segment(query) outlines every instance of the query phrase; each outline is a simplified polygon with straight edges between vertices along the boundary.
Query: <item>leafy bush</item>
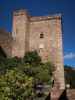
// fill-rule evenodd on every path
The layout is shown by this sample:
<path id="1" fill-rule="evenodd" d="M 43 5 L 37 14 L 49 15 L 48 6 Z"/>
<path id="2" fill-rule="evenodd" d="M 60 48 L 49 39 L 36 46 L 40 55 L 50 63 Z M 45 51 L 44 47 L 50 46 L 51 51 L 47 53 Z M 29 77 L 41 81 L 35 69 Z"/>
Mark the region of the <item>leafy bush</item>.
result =
<path id="1" fill-rule="evenodd" d="M 0 76 L 0 96 L 1 100 L 24 100 L 28 97 L 32 95 L 32 82 L 33 78 L 28 76 L 20 70 L 17 68 L 15 68 L 11 70 L 7 70 L 5 74 Z"/>
<path id="2" fill-rule="evenodd" d="M 50 85 L 51 87 L 51 81 L 53 68 L 54 68 L 52 64 L 49 62 L 43 63 L 42 64 L 41 59 L 40 57 L 36 51 L 27 53 L 26 54 L 24 57 L 25 58 L 20 58 L 16 57 L 12 58 L 0 58 L 0 74 L 1 72 L 0 79 L 0 96 L 1 100 L 28 100 L 25 98 L 33 97 L 35 94 L 36 89 L 35 86 L 36 84 L 36 86 L 41 83 L 41 84 Z"/>
<path id="3" fill-rule="evenodd" d="M 41 58 L 40 57 L 36 51 L 31 51 L 33 52 L 27 52 L 24 57 L 24 61 L 25 63 L 34 64 L 39 64 L 41 62 Z"/>
<path id="4" fill-rule="evenodd" d="M 22 66 L 21 62 L 21 58 L 14 57 L 12 58 L 6 58 L 2 57 L 1 59 L 0 57 L 0 73 L 4 72 L 8 69 L 13 69 L 11 68 L 17 67 L 21 64 Z"/>

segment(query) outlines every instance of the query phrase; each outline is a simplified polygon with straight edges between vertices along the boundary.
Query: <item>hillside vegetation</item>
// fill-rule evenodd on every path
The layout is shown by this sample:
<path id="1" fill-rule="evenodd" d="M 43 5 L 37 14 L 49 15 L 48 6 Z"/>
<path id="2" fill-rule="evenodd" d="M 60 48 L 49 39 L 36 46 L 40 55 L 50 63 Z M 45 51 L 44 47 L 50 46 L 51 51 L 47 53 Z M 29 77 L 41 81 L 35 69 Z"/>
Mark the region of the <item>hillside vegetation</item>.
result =
<path id="1" fill-rule="evenodd" d="M 66 84 L 69 84 L 70 86 L 70 88 L 75 88 L 75 69 L 73 67 L 65 65 L 64 69 L 65 67 L 65 80 Z"/>

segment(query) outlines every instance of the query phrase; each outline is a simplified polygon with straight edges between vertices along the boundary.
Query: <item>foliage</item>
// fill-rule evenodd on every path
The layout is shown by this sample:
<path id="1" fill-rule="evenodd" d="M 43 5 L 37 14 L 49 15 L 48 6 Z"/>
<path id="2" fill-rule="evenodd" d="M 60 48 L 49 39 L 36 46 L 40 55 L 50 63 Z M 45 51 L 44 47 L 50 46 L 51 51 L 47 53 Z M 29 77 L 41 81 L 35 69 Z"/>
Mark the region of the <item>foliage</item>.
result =
<path id="1" fill-rule="evenodd" d="M 25 73 L 29 76 L 32 76 L 33 78 L 33 87 L 34 95 L 38 96 L 36 95 L 38 95 L 37 92 L 38 90 L 40 94 L 40 92 L 43 93 L 43 96 L 47 96 L 52 85 L 52 77 L 53 65 L 49 62 L 46 63 L 41 63 L 35 66 L 33 65 L 30 66 L 30 64 L 26 64 L 25 69 L 23 69 Z M 41 87 L 40 88 L 38 87 L 40 84 Z M 49 87 L 47 89 L 46 85 L 47 86 Z M 41 88 L 42 86 L 42 90 Z M 44 88 L 44 92 L 43 90 Z M 46 88 L 46 91 L 45 89 Z"/>
<path id="2" fill-rule="evenodd" d="M 41 58 L 40 57 L 36 51 L 31 51 L 33 52 L 27 52 L 24 57 L 24 61 L 25 63 L 34 64 L 39 64 L 41 62 Z"/>
<path id="3" fill-rule="evenodd" d="M 66 84 L 70 84 L 70 88 L 75 88 L 75 69 L 71 66 L 69 66 L 65 65 L 65 80 Z"/>
<path id="4" fill-rule="evenodd" d="M 1 100 L 24 100 L 28 97 L 31 96 L 32 92 L 32 80 L 33 78 L 28 76 L 20 70 L 17 68 L 15 68 L 11 70 L 7 70 L 5 74 L 0 76 L 0 96 Z"/>
<path id="5" fill-rule="evenodd" d="M 27 100 L 25 99 L 31 97 L 35 95 L 35 92 L 33 91 L 36 91 L 35 85 L 37 85 L 41 83 L 47 85 L 51 85 L 51 80 L 53 68 L 53 65 L 49 62 L 43 63 L 42 64 L 41 59 L 37 52 L 36 51 L 32 52 L 34 51 L 30 52 L 26 53 L 27 54 L 23 57 L 25 58 L 20 58 L 16 57 L 12 58 L 0 58 L 0 74 L 1 72 L 0 79 L 0 96 L 1 100 Z"/>
<path id="6" fill-rule="evenodd" d="M 31 76 L 35 79 L 34 80 L 42 81 L 40 82 L 49 83 L 47 82 L 51 81 L 52 73 L 52 65 L 48 62 L 44 64 L 41 64 L 34 66 L 33 65 L 29 67 L 30 66 L 26 67 L 25 68 L 25 73 L 27 73 L 27 75 Z"/>
<path id="7" fill-rule="evenodd" d="M 2 57 L 2 59 L 0 56 L 0 73 L 4 72 L 8 69 L 13 69 L 11 68 L 18 67 L 21 63 L 21 58 L 14 57 L 12 58 L 6 58 Z"/>

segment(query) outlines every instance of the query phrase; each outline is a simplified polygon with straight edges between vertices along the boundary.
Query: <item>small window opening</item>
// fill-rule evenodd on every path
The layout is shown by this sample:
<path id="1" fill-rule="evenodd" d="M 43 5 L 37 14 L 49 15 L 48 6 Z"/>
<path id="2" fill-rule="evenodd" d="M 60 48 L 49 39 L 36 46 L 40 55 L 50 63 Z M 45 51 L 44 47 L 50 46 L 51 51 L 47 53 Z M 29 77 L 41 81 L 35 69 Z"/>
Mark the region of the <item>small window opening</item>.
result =
<path id="1" fill-rule="evenodd" d="M 40 35 L 40 38 L 44 38 L 44 34 L 42 32 Z"/>

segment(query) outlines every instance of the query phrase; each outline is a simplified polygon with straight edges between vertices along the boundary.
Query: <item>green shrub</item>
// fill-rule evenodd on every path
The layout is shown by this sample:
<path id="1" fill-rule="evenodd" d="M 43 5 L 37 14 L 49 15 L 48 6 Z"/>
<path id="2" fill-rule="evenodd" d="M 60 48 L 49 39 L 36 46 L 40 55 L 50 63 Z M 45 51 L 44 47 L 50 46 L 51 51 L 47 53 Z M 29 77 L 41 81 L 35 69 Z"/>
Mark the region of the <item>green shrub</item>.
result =
<path id="1" fill-rule="evenodd" d="M 15 100 L 13 99 L 18 100 L 24 100 L 30 96 L 32 95 L 32 82 L 33 78 L 28 76 L 20 70 L 17 68 L 15 68 L 11 70 L 7 70 L 6 73 L 0 76 L 0 96 L 1 100 Z"/>
<path id="2" fill-rule="evenodd" d="M 51 87 L 51 81 L 53 69 L 54 68 L 52 64 L 49 62 L 43 63 L 42 64 L 41 59 L 40 57 L 36 51 L 32 51 L 32 52 L 25 53 L 27 54 L 23 57 L 25 58 L 20 58 L 16 57 L 12 58 L 0 58 L 0 74 L 1 72 L 0 79 L 0 96 L 1 100 L 27 100 L 25 99 L 33 96 L 34 96 L 35 92 L 33 91 L 36 91 L 36 87 L 35 89 L 34 86 L 39 84 L 40 83 L 47 85 L 50 85 Z"/>
<path id="3" fill-rule="evenodd" d="M 39 64 L 41 62 L 41 58 L 40 57 L 36 51 L 31 51 L 33 52 L 27 52 L 24 57 L 24 62 L 27 63 L 35 65 L 33 64 Z"/>

